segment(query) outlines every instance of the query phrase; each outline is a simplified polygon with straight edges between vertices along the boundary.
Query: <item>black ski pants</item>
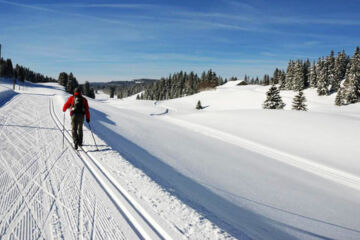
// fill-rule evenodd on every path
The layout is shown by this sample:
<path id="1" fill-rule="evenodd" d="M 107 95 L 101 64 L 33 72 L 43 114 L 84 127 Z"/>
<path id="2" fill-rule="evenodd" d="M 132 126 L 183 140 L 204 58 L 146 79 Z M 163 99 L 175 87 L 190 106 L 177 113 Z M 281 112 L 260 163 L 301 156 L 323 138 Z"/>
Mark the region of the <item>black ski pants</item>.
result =
<path id="1" fill-rule="evenodd" d="M 72 131 L 72 135 L 73 139 L 75 145 L 82 145 L 83 139 L 83 128 L 84 118 L 84 114 L 74 113 L 71 118 Z"/>

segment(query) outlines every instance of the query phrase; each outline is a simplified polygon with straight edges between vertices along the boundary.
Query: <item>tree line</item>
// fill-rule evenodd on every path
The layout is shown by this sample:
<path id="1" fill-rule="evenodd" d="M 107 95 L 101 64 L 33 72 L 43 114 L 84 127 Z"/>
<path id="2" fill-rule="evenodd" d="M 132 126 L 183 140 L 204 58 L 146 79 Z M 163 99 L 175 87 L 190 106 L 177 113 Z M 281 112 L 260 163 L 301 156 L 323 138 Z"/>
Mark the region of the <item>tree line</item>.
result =
<path id="1" fill-rule="evenodd" d="M 13 85 L 14 89 L 16 84 L 18 79 L 23 84 L 25 80 L 28 81 L 35 83 L 44 82 L 56 82 L 56 80 L 52 78 L 39 73 L 37 73 L 23 66 L 16 64 L 16 66 L 14 67 L 11 59 L 6 59 L 0 58 L 0 77 L 5 78 L 12 78 L 13 80 Z"/>
<path id="2" fill-rule="evenodd" d="M 263 108 L 268 109 L 283 109 L 285 105 L 282 101 L 278 90 L 292 90 L 299 91 L 298 95 L 295 96 L 293 103 L 293 109 L 298 110 L 306 110 L 305 97 L 303 94 L 302 90 L 308 87 L 316 88 L 319 96 L 328 95 L 337 92 L 335 100 L 335 104 L 339 106 L 349 104 L 355 103 L 360 101 L 360 49 L 357 47 L 352 57 L 346 55 L 345 51 L 339 52 L 336 57 L 333 50 L 328 57 L 319 58 L 317 62 L 311 65 L 309 60 L 304 62 L 300 60 L 289 62 L 286 74 L 282 71 L 276 69 L 273 76 L 269 82 L 273 85 L 267 93 L 267 97 L 263 105 Z M 277 84 L 278 88 L 274 85 Z"/>
<path id="3" fill-rule="evenodd" d="M 163 100 L 177 98 L 194 94 L 206 89 L 211 89 L 224 83 L 224 79 L 211 70 L 202 73 L 200 77 L 194 72 L 189 73 L 181 71 L 170 76 L 166 78 L 162 78 L 158 81 L 149 86 L 149 88 L 144 91 L 144 93 L 138 95 L 136 99 L 155 100 Z"/>
<path id="4" fill-rule="evenodd" d="M 338 106 L 355 103 L 360 101 L 360 50 L 357 46 L 354 53 L 351 57 L 346 54 L 344 50 L 335 55 L 334 51 L 331 51 L 329 56 L 319 58 L 316 62 L 310 63 L 309 59 L 305 60 L 290 60 L 287 67 L 286 71 L 276 68 L 272 77 L 265 75 L 262 80 L 251 78 L 245 75 L 245 81 L 250 84 L 275 85 L 281 90 L 288 90 L 301 91 L 309 87 L 316 88 L 319 96 L 325 96 L 337 92 L 335 103 Z"/>
<path id="5" fill-rule="evenodd" d="M 80 86 L 77 80 L 74 76 L 73 73 L 68 74 L 65 72 L 61 72 L 59 75 L 58 80 L 58 84 L 64 86 L 66 92 L 73 94 L 75 89 L 76 88 L 80 88 L 82 92 L 82 94 L 91 98 L 95 99 L 95 92 L 93 88 L 90 88 L 90 85 L 88 81 L 85 82 L 85 84 L 81 85 Z"/>

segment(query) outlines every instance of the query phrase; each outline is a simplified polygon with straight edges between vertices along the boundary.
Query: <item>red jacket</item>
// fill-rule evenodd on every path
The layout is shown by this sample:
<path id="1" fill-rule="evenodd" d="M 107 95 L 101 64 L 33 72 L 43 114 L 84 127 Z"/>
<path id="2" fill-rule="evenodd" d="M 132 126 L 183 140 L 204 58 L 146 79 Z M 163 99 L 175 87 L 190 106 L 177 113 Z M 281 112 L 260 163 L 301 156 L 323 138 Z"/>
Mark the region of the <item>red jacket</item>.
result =
<path id="1" fill-rule="evenodd" d="M 63 112 L 65 112 L 69 107 L 70 109 L 70 116 L 74 115 L 73 114 L 73 110 L 72 110 L 74 103 L 75 98 L 74 96 L 70 96 L 66 102 L 63 107 Z M 83 101 L 83 103 L 85 110 L 86 119 L 89 120 L 90 120 L 90 116 L 88 103 L 86 98 L 82 97 Z M 78 94 L 77 92 L 73 95 L 77 95 Z"/>

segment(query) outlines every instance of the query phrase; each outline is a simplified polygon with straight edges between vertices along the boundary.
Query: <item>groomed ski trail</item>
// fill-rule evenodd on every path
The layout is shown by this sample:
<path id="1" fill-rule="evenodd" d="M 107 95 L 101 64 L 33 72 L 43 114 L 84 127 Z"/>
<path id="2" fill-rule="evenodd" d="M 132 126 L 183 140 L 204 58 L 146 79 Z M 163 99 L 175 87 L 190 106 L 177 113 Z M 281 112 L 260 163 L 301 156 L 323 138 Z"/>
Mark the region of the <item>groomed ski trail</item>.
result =
<path id="1" fill-rule="evenodd" d="M 172 238 L 146 211 L 126 190 L 116 183 L 116 181 L 106 169 L 101 166 L 96 159 L 89 154 L 84 147 L 79 147 L 80 151 L 75 151 L 84 164 L 116 206 L 125 216 L 134 229 L 134 230 L 138 232 L 140 238 L 147 239 L 166 239 L 171 240 Z M 50 115 L 60 131 L 64 128 L 55 112 L 53 101 L 50 98 L 49 107 Z M 66 129 L 65 136 L 68 144 L 72 144 L 71 135 L 70 131 Z"/>
<path id="2" fill-rule="evenodd" d="M 0 143 L 0 189 L 2 193 L 0 197 L 0 239 L 133 239 L 172 239 L 155 224 L 138 216 L 137 211 L 127 206 L 120 208 L 118 203 L 121 194 L 117 192 L 114 186 L 109 187 L 109 180 L 97 170 L 89 169 L 83 161 L 86 161 L 90 166 L 91 157 L 83 151 L 79 153 L 71 149 L 69 140 L 62 150 L 62 134 L 59 128 L 60 124 L 53 115 L 49 115 L 50 106 L 49 101 L 51 96 L 24 93 L 16 96 L 0 109 Z M 131 215 L 136 215 L 131 223 Z M 104 188 L 105 181 L 108 188 Z M 124 212 L 131 212 L 126 216 Z"/>
<path id="3" fill-rule="evenodd" d="M 166 115 L 163 119 L 179 126 L 219 140 L 260 154 L 266 156 L 283 163 L 311 173 L 334 182 L 351 188 L 360 191 L 360 179 L 359 177 L 341 170 L 329 167 L 311 160 L 282 151 L 238 136 L 209 127 L 179 119 L 174 118 Z"/>

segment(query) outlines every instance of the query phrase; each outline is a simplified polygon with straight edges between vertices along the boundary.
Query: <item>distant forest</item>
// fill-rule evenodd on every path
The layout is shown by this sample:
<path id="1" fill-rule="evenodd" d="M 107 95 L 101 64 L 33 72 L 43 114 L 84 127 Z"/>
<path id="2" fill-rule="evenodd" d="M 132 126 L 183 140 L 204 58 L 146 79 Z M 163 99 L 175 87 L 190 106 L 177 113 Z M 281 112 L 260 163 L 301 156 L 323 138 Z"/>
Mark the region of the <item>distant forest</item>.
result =
<path id="1" fill-rule="evenodd" d="M 192 72 L 188 73 L 182 71 L 169 76 L 158 81 L 153 84 L 146 89 L 144 93 L 140 94 L 136 99 L 157 100 L 163 100 L 181 97 L 194 94 L 204 90 L 211 89 L 224 83 L 223 77 L 216 76 L 218 75 L 210 69 L 208 72 L 203 72 L 200 78 L 196 73 Z"/>
<path id="2" fill-rule="evenodd" d="M 24 83 L 25 80 L 28 81 L 35 83 L 44 82 L 56 82 L 56 79 L 50 78 L 52 77 L 45 76 L 39 73 L 37 73 L 23 66 L 16 64 L 16 66 L 14 67 L 11 59 L 4 60 L 3 58 L 0 58 L 0 77 L 7 78 L 11 78 L 13 79 L 13 83 L 14 89 L 17 82 L 18 81 Z"/>
<path id="3" fill-rule="evenodd" d="M 300 91 L 310 87 L 317 89 L 318 95 L 322 96 L 331 94 L 337 92 L 336 101 L 336 105 L 342 105 L 360 102 L 360 51 L 358 46 L 352 57 L 348 56 L 344 51 L 339 52 L 335 57 L 334 51 L 331 51 L 329 56 L 319 58 L 318 60 L 311 63 L 309 59 L 305 60 L 290 60 L 286 70 L 276 68 L 272 76 L 266 75 L 260 80 L 258 77 L 254 78 L 245 75 L 244 80 L 247 84 L 270 85 L 277 85 L 279 90 L 289 90 Z M 144 92 L 138 95 L 137 99 L 156 100 L 162 100 L 176 98 L 194 94 L 200 91 L 213 88 L 227 82 L 227 79 L 224 80 L 211 70 L 206 73 L 204 71 L 199 78 L 194 72 L 187 73 L 182 71 L 169 76 L 168 78 L 163 78 L 149 86 Z M 228 80 L 238 80 L 235 76 Z M 343 84 L 340 83 L 344 80 Z"/>
<path id="4" fill-rule="evenodd" d="M 79 85 L 78 81 L 77 80 L 74 76 L 73 73 L 68 74 L 64 72 L 61 72 L 59 75 L 58 80 L 58 84 L 64 86 L 66 92 L 73 94 L 75 88 L 79 88 L 82 90 L 82 94 L 91 98 L 95 99 L 95 93 L 94 88 L 90 88 L 90 85 L 88 81 L 86 81 L 84 85 Z"/>
<path id="5" fill-rule="evenodd" d="M 309 60 L 290 60 L 286 72 L 283 70 L 275 69 L 273 76 L 270 78 L 267 74 L 259 84 L 264 84 L 262 85 L 277 84 L 280 90 L 289 90 L 300 91 L 309 87 L 316 88 L 319 96 L 325 96 L 337 92 L 337 101 L 336 105 L 344 105 L 359 102 L 360 98 L 360 52 L 359 47 L 357 47 L 352 57 L 348 56 L 344 51 L 339 52 L 335 57 L 334 51 L 331 51 L 329 56 L 320 58 L 311 64 Z M 343 84 L 340 83 L 344 80 Z M 247 77 L 246 81 L 249 81 Z M 254 80 L 252 79 L 250 83 Z"/>
<path id="6" fill-rule="evenodd" d="M 130 96 L 143 91 L 149 88 L 154 83 L 159 80 L 149 79 L 134 79 L 136 80 L 128 81 L 114 81 L 106 83 L 91 83 L 91 87 L 92 86 L 97 90 L 102 90 L 102 91 L 110 96 L 110 98 L 114 98 L 116 96 L 120 99 Z"/>

